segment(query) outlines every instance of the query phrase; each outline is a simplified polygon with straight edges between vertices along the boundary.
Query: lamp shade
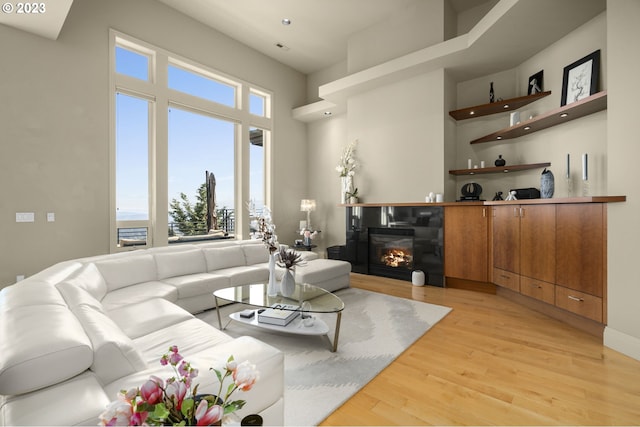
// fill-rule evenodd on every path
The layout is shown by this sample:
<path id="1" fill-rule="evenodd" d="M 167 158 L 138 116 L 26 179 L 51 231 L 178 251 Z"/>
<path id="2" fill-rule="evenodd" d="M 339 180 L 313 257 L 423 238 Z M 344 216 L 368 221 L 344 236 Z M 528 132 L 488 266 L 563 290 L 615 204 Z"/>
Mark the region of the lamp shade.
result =
<path id="1" fill-rule="evenodd" d="M 301 211 L 306 212 L 308 212 L 315 211 L 316 207 L 316 201 L 313 199 L 303 199 L 302 198 L 300 207 Z"/>

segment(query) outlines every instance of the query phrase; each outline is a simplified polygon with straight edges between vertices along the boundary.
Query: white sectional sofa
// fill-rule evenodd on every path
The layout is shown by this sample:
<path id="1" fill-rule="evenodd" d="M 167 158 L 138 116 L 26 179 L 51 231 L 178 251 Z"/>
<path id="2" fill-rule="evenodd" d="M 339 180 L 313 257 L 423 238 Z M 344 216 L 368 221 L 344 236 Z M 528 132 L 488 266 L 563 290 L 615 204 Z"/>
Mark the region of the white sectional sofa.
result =
<path id="1" fill-rule="evenodd" d="M 157 362 L 173 343 L 201 373 L 197 379 L 201 391 L 217 391 L 217 381 L 208 367 L 221 368 L 231 354 L 239 361 L 250 360 L 260 372 L 260 379 L 250 391 L 237 397 L 247 400 L 247 405 L 239 412 L 240 416 L 252 413 L 262 414 L 266 425 L 283 425 L 284 357 L 280 351 L 267 344 L 250 337 L 233 338 L 195 317 L 193 313 L 215 307 L 212 291 L 229 286 L 268 281 L 268 253 L 260 241 L 223 241 L 216 243 L 181 245 L 107 255 L 62 262 L 0 291 L 0 425 L 97 425 L 99 415 L 120 390 L 140 386 L 152 374 L 165 379 L 173 373 Z M 302 253 L 308 263 L 298 268 L 295 280 L 321 286 L 331 291 L 349 286 L 350 263 L 318 258 L 314 253 Z"/>

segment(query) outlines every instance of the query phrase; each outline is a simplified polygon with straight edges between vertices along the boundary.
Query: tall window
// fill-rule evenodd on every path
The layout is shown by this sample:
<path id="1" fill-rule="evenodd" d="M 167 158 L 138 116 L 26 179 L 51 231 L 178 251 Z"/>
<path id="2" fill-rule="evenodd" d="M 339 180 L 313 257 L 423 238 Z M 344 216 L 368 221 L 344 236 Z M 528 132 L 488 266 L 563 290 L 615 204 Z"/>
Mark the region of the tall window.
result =
<path id="1" fill-rule="evenodd" d="M 250 231 L 249 205 L 259 211 L 268 201 L 269 148 L 272 124 L 271 111 L 271 94 L 267 91 L 111 30 L 111 83 L 113 96 L 112 113 L 112 251 L 138 246 L 161 246 L 176 242 L 225 238 L 247 238 Z"/>

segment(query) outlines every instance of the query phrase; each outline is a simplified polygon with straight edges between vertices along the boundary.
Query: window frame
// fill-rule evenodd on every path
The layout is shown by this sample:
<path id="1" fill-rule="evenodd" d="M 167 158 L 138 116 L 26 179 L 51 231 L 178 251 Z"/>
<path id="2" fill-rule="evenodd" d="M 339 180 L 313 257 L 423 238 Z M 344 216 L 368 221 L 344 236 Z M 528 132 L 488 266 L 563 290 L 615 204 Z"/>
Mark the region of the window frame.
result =
<path id="1" fill-rule="evenodd" d="M 235 157 L 234 171 L 235 177 L 235 239 L 249 239 L 249 216 L 246 206 L 250 199 L 249 168 L 250 129 L 256 127 L 264 130 L 264 185 L 265 205 L 270 205 L 272 194 L 272 172 L 273 108 L 274 94 L 270 91 L 137 39 L 110 28 L 109 37 L 109 53 L 110 145 L 109 149 L 110 169 L 110 252 L 168 245 L 168 222 L 169 206 L 168 183 L 168 112 L 170 107 L 185 109 L 235 123 L 236 129 L 234 145 Z M 116 213 L 116 96 L 118 92 L 131 96 L 143 98 L 150 101 L 148 157 L 149 167 L 149 220 L 117 221 Z M 235 88 L 236 106 L 232 107 L 168 88 L 168 65 L 175 66 Z M 145 81 L 115 72 L 116 45 L 149 57 L 149 80 Z M 125 227 L 146 227 L 148 231 L 146 245 L 119 248 L 117 240 L 118 229 Z M 265 97 L 265 116 L 258 116 L 250 113 L 249 93 Z"/>

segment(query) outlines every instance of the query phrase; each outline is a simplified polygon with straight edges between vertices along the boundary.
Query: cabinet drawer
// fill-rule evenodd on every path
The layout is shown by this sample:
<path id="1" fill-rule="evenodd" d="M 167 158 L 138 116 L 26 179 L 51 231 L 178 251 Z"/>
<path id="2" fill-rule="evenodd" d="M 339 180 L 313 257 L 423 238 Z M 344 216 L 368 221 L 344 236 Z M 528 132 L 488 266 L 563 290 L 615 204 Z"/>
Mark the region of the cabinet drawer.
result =
<path id="1" fill-rule="evenodd" d="M 497 268 L 493 268 L 493 282 L 497 285 L 505 287 L 518 292 L 520 291 L 520 277 L 518 274 Z"/>
<path id="2" fill-rule="evenodd" d="M 603 319 L 603 300 L 601 298 L 581 292 L 570 289 L 560 286 L 556 286 L 556 298 L 555 305 L 560 308 L 570 311 L 574 313 L 602 323 Z"/>
<path id="3" fill-rule="evenodd" d="M 552 305 L 555 303 L 555 286 L 554 284 L 527 277 L 521 276 L 520 285 L 520 290 L 521 294 L 531 297 Z"/>

